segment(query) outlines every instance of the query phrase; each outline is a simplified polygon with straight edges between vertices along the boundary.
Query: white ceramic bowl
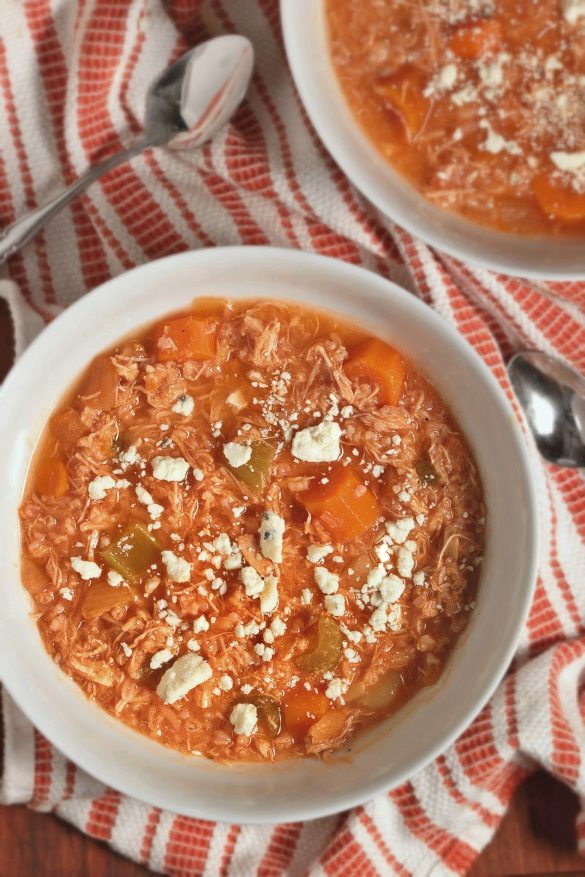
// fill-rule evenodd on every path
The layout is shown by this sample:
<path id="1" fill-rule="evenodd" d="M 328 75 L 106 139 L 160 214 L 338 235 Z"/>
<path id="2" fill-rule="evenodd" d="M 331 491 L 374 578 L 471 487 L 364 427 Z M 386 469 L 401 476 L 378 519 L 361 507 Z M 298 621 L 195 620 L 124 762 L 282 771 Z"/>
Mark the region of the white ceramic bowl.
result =
<path id="1" fill-rule="evenodd" d="M 323 0 L 281 0 L 281 17 L 288 60 L 300 95 L 315 128 L 333 158 L 358 189 L 383 213 L 416 236 L 436 248 L 465 261 L 503 273 L 537 279 L 583 279 L 585 275 L 585 248 L 583 240 L 540 238 L 502 233 L 476 224 L 436 207 L 426 200 L 388 164 L 363 131 L 350 110 L 336 78 L 330 58 Z"/>
<path id="2" fill-rule="evenodd" d="M 536 531 L 533 494 L 519 426 L 494 378 L 475 353 L 449 325 L 416 298 L 374 274 L 339 261 L 288 250 L 237 247 L 185 253 L 154 262 L 113 279 L 79 301 L 42 332 L 13 369 L 0 392 L 0 518 L 3 527 L 0 560 L 0 669 L 2 681 L 29 718 L 54 744 L 87 771 L 117 789 L 163 808 L 208 819 L 249 823 L 301 820 L 335 812 L 362 802 L 408 778 L 438 754 L 470 723 L 492 692 L 510 662 L 531 598 L 535 575 Z M 338 312 L 369 327 L 396 345 L 431 378 L 453 409 L 473 448 L 484 481 L 488 511 L 488 538 L 477 609 L 438 686 L 419 695 L 397 716 L 359 738 L 350 755 L 326 763 L 307 759 L 283 764 L 228 767 L 201 759 L 184 757 L 132 731 L 90 702 L 47 656 L 31 617 L 29 597 L 20 584 L 18 508 L 31 453 L 52 409 L 93 356 L 134 330 L 186 305 L 197 295 L 288 298 Z"/>

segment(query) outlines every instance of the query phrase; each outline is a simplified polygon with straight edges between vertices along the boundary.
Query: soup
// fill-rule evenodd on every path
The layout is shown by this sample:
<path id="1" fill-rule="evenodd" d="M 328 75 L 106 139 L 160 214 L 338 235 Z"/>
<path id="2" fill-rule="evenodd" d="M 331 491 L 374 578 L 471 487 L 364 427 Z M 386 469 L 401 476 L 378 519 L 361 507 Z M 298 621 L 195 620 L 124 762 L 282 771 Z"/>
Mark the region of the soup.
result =
<path id="1" fill-rule="evenodd" d="M 384 718 L 438 678 L 472 611 L 482 557 L 485 523 L 481 481 L 466 441 L 438 392 L 393 347 L 336 317 L 283 302 L 201 299 L 186 313 L 172 315 L 96 358 L 52 416 L 35 452 L 21 508 L 22 575 L 47 652 L 91 699 L 130 727 L 178 750 L 225 761 L 268 761 L 333 753 L 361 730 Z"/>
<path id="2" fill-rule="evenodd" d="M 505 232 L 541 235 L 582 236 L 585 232 L 585 7 L 581 0 L 467 0 L 420 0 L 325 0 L 334 68 L 350 107 L 365 132 L 389 162 L 433 204 Z"/>

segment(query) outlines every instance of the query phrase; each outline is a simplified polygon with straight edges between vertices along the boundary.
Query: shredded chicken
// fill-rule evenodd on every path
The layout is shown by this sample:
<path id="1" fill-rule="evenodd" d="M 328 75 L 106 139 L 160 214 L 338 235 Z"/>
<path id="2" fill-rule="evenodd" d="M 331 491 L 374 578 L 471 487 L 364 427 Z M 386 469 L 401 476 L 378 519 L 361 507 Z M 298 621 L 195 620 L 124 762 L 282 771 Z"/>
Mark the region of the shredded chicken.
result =
<path id="1" fill-rule="evenodd" d="M 51 419 L 37 451 L 21 508 L 23 577 L 47 651 L 93 700 L 131 727 L 177 749 L 226 762 L 242 760 L 270 761 L 307 755 L 325 757 L 349 742 L 359 729 L 383 718 L 422 686 L 435 682 L 471 611 L 481 562 L 485 517 L 480 478 L 466 442 L 441 398 L 423 376 L 409 367 L 398 405 L 384 405 L 376 380 L 349 378 L 344 369 L 356 330 L 320 313 L 277 302 L 228 303 L 219 311 L 215 358 L 157 363 L 151 329 L 95 362 Z M 326 492 L 333 468 L 350 467 L 380 506 L 375 522 L 352 540 L 336 542 L 326 518 L 303 507 L 303 494 L 322 486 Z M 127 584 L 110 560 L 123 531 L 139 523 L 165 554 Z M 341 431 L 341 458 L 333 464 L 308 462 L 292 457 L 291 444 L 295 431 L 333 420 Z M 179 656 L 199 655 L 213 674 L 170 705 L 155 693 L 161 677 Z M 316 630 L 329 605 L 335 629 L 341 625 L 336 665 L 329 673 L 301 669 L 297 661 L 315 649 Z M 382 598 L 370 602 L 370 576 L 381 563 L 396 577 L 402 567 L 405 578 L 387 612 L 387 624 L 373 630 L 372 615 Z M 270 447 L 272 452 L 261 480 L 252 466 L 248 481 L 226 463 L 222 445 L 230 441 Z M 250 738 L 235 733 L 229 718 L 235 703 L 253 697 L 271 699 L 272 727 L 259 707 L 258 726 Z M 258 539 L 260 520 L 267 509 L 284 521 L 281 564 L 262 556 Z M 374 691 L 389 671 L 400 674 L 401 694 L 397 704 L 361 702 L 355 691 Z M 291 699 L 301 704 L 308 695 L 317 699 L 319 717 L 303 736 L 289 728 Z M 158 479 L 151 461 L 161 455 L 180 461 L 181 480 Z M 393 544 L 387 534 L 402 520 L 408 521 L 408 537 Z M 324 559 L 313 563 L 308 557 L 308 546 L 325 546 Z M 260 593 L 272 587 L 271 609 L 263 614 Z M 225 401 L 237 388 L 245 405 L 235 408 Z M 187 415 L 175 403 L 189 396 L 194 404 Z M 274 734 L 275 708 L 283 727 Z"/>

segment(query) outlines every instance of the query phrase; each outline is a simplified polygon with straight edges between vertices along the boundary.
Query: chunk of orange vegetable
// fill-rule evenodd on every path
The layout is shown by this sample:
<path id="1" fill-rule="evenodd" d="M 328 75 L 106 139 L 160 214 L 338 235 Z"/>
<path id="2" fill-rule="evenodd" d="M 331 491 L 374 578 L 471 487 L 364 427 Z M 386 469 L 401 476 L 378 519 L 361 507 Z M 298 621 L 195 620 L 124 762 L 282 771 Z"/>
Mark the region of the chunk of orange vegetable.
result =
<path id="1" fill-rule="evenodd" d="M 66 466 L 62 460 L 52 458 L 38 471 L 36 479 L 36 488 L 40 494 L 57 498 L 63 496 L 67 490 L 68 484 L 68 478 Z"/>
<path id="2" fill-rule="evenodd" d="M 401 356 L 394 348 L 377 338 L 370 338 L 358 344 L 350 350 L 349 356 L 344 365 L 344 369 L 347 376 L 353 378 L 363 378 L 373 382 L 380 387 L 380 399 L 383 404 L 396 405 L 401 397 L 406 371 L 406 366 Z"/>
<path id="3" fill-rule="evenodd" d="M 160 326 L 156 332 L 155 343 L 156 356 L 159 362 L 194 360 L 201 361 L 211 359 L 216 353 L 216 336 L 217 322 L 209 318 L 190 315 L 173 320 Z"/>
<path id="4" fill-rule="evenodd" d="M 74 408 L 68 408 L 63 411 L 58 413 L 51 418 L 50 425 L 51 431 L 62 445 L 71 445 L 77 442 L 83 433 L 83 428 L 79 414 Z"/>
<path id="5" fill-rule="evenodd" d="M 313 724 L 319 720 L 329 709 L 329 700 L 324 694 L 304 690 L 300 692 L 293 690 L 284 700 L 284 722 L 286 729 L 297 741 L 303 739 Z"/>
<path id="6" fill-rule="evenodd" d="M 214 317 L 222 317 L 229 304 L 229 300 L 223 297 L 203 296 L 194 300 L 192 306 L 193 312 L 199 316 Z"/>
<path id="7" fill-rule="evenodd" d="M 585 193 L 576 192 L 561 181 L 545 173 L 541 173 L 534 178 L 532 185 L 534 194 L 543 212 L 549 216 L 567 223 L 585 221 Z"/>
<path id="8" fill-rule="evenodd" d="M 108 411 L 115 405 L 117 396 L 118 375 L 110 357 L 100 357 L 92 363 L 82 386 L 80 393 L 82 400 L 88 407 Z"/>
<path id="9" fill-rule="evenodd" d="M 448 47 L 455 55 L 464 60 L 474 60 L 494 53 L 501 44 L 503 35 L 500 22 L 492 19 L 482 19 L 463 23 L 455 28 L 448 41 Z"/>
<path id="10" fill-rule="evenodd" d="M 99 582 L 89 586 L 83 601 L 82 610 L 82 617 L 87 620 L 92 620 L 113 609 L 126 605 L 132 601 L 134 595 L 128 586 L 113 587 L 103 582 Z"/>
<path id="11" fill-rule="evenodd" d="M 345 542 L 357 537 L 374 524 L 379 513 L 380 505 L 376 497 L 349 466 L 338 465 L 330 471 L 327 484 L 318 483 L 299 495 L 298 499 L 312 515 L 321 522 L 337 542 Z"/>
<path id="12" fill-rule="evenodd" d="M 422 127 L 430 107 L 430 103 L 424 94 L 427 77 L 423 71 L 411 64 L 404 64 L 395 72 L 378 80 L 374 87 L 376 93 L 384 98 L 393 112 L 398 116 L 409 138 L 417 134 Z"/>

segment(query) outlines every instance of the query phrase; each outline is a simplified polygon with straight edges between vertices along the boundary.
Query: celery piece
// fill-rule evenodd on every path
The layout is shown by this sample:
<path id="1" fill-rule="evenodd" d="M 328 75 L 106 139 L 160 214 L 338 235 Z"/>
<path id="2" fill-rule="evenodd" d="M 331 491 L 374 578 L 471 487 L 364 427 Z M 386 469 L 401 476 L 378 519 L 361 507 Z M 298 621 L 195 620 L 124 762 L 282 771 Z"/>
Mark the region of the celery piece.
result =
<path id="1" fill-rule="evenodd" d="M 262 442 L 255 441 L 251 443 L 251 456 L 248 462 L 242 466 L 235 468 L 228 465 L 228 468 L 236 477 L 247 485 L 256 492 L 262 491 L 268 481 L 272 466 L 275 454 L 275 449 L 269 444 Z"/>
<path id="2" fill-rule="evenodd" d="M 150 566 L 160 560 L 161 548 L 157 540 L 153 537 L 144 524 L 138 522 L 130 526 L 120 535 L 118 539 L 100 553 L 103 560 L 113 569 L 122 575 L 127 582 L 137 582 L 146 572 Z"/>
<path id="3" fill-rule="evenodd" d="M 312 673 L 323 673 L 333 670 L 340 659 L 342 647 L 342 633 L 336 621 L 330 615 L 324 615 L 319 618 L 317 632 L 317 643 L 315 649 L 298 657 L 296 662 L 300 669 Z"/>

